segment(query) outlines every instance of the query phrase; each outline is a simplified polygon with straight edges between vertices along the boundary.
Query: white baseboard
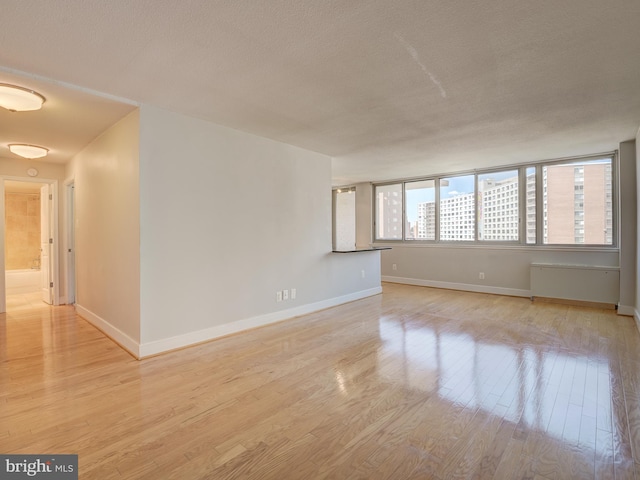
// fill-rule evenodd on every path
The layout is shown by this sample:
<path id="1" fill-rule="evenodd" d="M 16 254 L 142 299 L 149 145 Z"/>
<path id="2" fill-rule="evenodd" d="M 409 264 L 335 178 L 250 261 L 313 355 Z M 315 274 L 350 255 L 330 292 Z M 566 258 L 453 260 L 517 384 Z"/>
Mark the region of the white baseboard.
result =
<path id="1" fill-rule="evenodd" d="M 637 311 L 639 310 L 634 310 L 634 318 L 636 326 L 639 332 L 640 332 L 640 312 Z"/>
<path id="2" fill-rule="evenodd" d="M 296 307 L 267 314 L 240 320 L 164 339 L 139 344 L 139 358 L 142 358 L 204 342 L 246 330 L 262 326 L 325 309 L 378 294 L 382 292 L 382 287 L 377 287 L 350 294 Z"/>
<path id="3" fill-rule="evenodd" d="M 617 311 L 618 315 L 633 316 L 634 316 L 635 308 L 631 306 L 619 305 L 618 306 Z"/>
<path id="4" fill-rule="evenodd" d="M 79 315 L 84 318 L 134 356 L 139 359 L 211 340 L 231 334 L 281 321 L 298 316 L 307 314 L 381 293 L 383 287 L 377 287 L 343 296 L 272 313 L 241 320 L 164 339 L 140 344 L 104 319 L 76 303 L 76 309 Z"/>
<path id="5" fill-rule="evenodd" d="M 381 280 L 385 282 L 398 283 L 411 285 L 432 287 L 481 293 L 495 294 L 502 295 L 522 297 L 531 297 L 531 291 L 529 290 L 479 285 L 437 281 L 391 276 L 382 276 Z"/>
<path id="6" fill-rule="evenodd" d="M 75 306 L 77 314 L 86 320 L 97 328 L 123 348 L 137 358 L 140 359 L 140 346 L 138 342 L 133 339 L 116 327 L 115 327 L 106 320 L 80 305 L 76 304 Z"/>

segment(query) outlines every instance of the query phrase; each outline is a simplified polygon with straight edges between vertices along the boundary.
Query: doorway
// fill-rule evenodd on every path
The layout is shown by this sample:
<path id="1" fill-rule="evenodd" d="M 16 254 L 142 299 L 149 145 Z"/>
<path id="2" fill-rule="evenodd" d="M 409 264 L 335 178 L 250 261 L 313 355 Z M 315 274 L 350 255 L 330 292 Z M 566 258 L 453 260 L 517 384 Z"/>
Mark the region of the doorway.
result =
<path id="1" fill-rule="evenodd" d="M 57 277 L 56 227 L 57 216 L 56 214 L 55 181 L 3 177 L 1 198 L 3 215 L 2 228 L 2 261 L 4 273 L 1 280 L 0 299 L 0 311 L 56 304 L 58 296 L 54 281 Z"/>

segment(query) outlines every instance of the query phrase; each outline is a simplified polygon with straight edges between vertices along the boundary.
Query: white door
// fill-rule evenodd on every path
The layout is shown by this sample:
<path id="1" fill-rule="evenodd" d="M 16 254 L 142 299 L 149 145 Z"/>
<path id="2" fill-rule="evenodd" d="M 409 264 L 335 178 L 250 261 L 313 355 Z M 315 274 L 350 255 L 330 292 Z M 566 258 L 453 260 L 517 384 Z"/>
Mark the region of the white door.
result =
<path id="1" fill-rule="evenodd" d="M 74 184 L 72 183 L 67 186 L 67 268 L 67 304 L 75 304 L 75 237 Z"/>
<path id="2" fill-rule="evenodd" d="M 51 207 L 52 202 L 50 196 L 51 191 L 49 183 L 42 186 L 40 191 L 41 209 L 40 213 L 41 217 L 41 226 L 40 230 L 41 242 L 41 282 L 42 300 L 48 304 L 53 304 L 53 288 L 51 270 L 52 236 L 50 227 Z"/>

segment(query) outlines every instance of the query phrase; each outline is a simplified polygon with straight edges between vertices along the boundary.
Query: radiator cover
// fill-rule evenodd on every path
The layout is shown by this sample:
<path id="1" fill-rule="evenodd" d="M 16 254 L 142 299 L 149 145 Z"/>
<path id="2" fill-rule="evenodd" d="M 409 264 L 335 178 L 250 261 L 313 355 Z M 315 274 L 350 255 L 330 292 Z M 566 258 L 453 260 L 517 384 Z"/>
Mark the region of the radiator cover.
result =
<path id="1" fill-rule="evenodd" d="M 620 278 L 619 267 L 547 264 L 536 263 L 530 265 L 531 297 L 543 297 L 603 303 L 615 304 L 619 303 L 619 288 Z"/>

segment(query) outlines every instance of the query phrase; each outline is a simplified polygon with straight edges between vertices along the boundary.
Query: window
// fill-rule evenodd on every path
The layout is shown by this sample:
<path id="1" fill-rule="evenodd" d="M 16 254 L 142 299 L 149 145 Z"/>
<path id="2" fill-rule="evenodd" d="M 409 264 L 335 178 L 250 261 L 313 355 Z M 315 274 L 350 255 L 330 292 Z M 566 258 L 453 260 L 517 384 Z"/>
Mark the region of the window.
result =
<path id="1" fill-rule="evenodd" d="M 474 175 L 466 175 L 464 176 L 452 177 L 440 179 L 440 187 L 439 191 L 440 195 L 439 207 L 440 213 L 440 224 L 439 239 L 442 241 L 471 241 L 475 240 L 475 200 Z"/>
<path id="2" fill-rule="evenodd" d="M 493 241 L 518 241 L 519 237 L 518 225 L 517 221 L 518 217 L 519 193 L 518 185 L 519 183 L 518 170 L 509 170 L 507 171 L 495 172 L 478 175 L 478 193 L 477 197 L 478 213 L 478 240 Z M 497 207 L 491 207 L 497 199 L 501 199 Z"/>
<path id="3" fill-rule="evenodd" d="M 405 191 L 406 201 L 405 208 L 406 216 L 405 223 L 406 227 L 404 240 L 435 240 L 436 217 L 435 214 L 436 209 L 435 204 L 435 180 L 422 180 L 424 181 L 408 182 L 405 185 Z"/>
<path id="4" fill-rule="evenodd" d="M 430 242 L 518 243 L 522 245 L 588 245 L 611 246 L 615 245 L 615 228 L 614 210 L 617 199 L 613 185 L 614 155 L 600 158 L 595 156 L 570 161 L 542 162 L 532 165 L 514 166 L 501 170 L 482 171 L 475 173 L 410 180 L 374 186 L 375 230 L 375 241 L 386 240 L 413 242 L 419 241 Z"/>
<path id="5" fill-rule="evenodd" d="M 375 240 L 401 240 L 403 237 L 403 228 L 402 223 L 403 215 L 402 211 L 403 207 L 402 192 L 403 188 L 401 183 L 394 184 L 375 186 L 375 207 L 376 211 L 375 226 Z"/>
<path id="6" fill-rule="evenodd" d="M 594 160 L 544 165 L 542 169 L 543 182 L 545 187 L 543 206 L 543 215 L 546 225 L 543 234 L 543 244 L 568 244 L 613 245 L 613 209 L 610 201 L 612 189 L 612 158 Z"/>

